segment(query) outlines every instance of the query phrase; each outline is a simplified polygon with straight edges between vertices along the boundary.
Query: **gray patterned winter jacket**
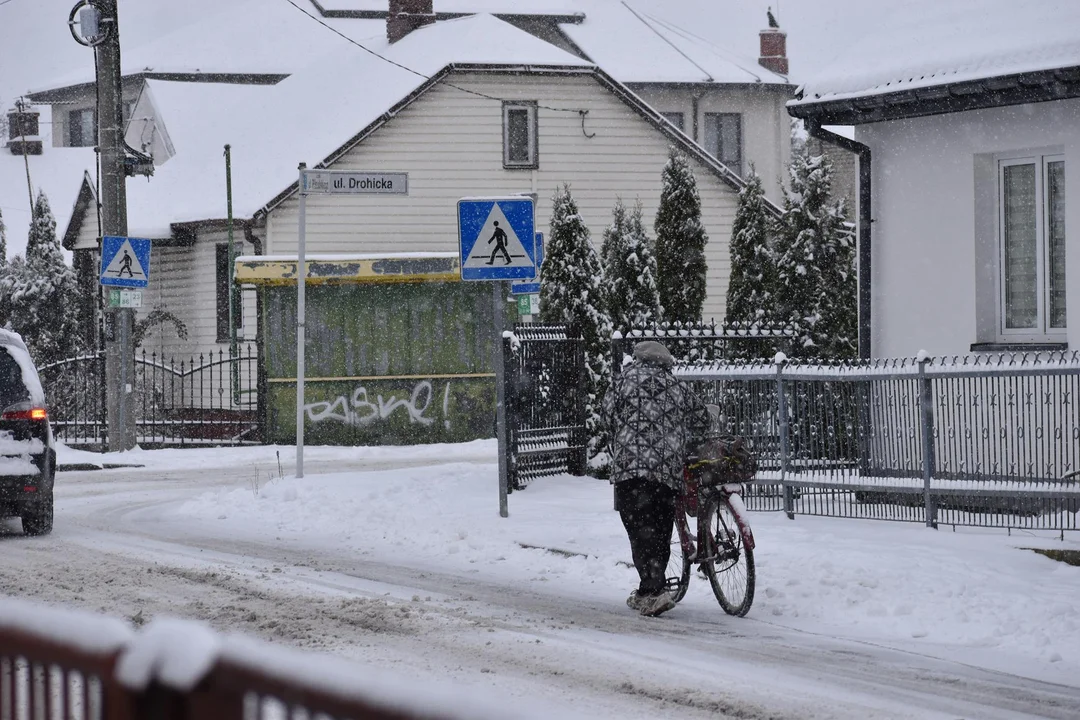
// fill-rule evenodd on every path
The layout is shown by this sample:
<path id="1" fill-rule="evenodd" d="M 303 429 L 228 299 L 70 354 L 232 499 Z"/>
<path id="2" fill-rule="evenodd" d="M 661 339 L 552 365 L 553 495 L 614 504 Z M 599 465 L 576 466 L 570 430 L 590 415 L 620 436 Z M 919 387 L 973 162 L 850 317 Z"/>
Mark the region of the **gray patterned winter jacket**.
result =
<path id="1" fill-rule="evenodd" d="M 612 434 L 612 462 L 611 481 L 615 483 L 636 477 L 644 477 L 678 490 L 683 488 L 683 470 L 687 455 L 703 442 L 709 425 L 709 415 L 702 401 L 661 362 L 639 359 L 623 369 L 607 392 L 604 403 L 604 415 Z"/>

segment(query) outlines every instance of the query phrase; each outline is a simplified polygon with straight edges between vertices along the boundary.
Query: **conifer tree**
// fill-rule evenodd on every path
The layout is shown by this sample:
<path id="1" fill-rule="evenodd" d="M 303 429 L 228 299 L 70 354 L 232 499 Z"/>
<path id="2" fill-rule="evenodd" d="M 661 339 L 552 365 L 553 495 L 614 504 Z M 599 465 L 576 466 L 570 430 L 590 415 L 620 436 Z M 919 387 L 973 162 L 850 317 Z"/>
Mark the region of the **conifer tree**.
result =
<path id="1" fill-rule="evenodd" d="M 637 201 L 633 210 L 628 212 L 620 198 L 614 207 L 612 224 L 605 230 L 601 256 L 603 267 L 608 313 L 613 329 L 625 333 L 629 328 L 651 326 L 660 320 L 659 297 L 656 282 L 656 271 L 655 260 L 649 247 L 650 243 L 643 224 L 641 201 Z"/>
<path id="2" fill-rule="evenodd" d="M 36 363 L 42 365 L 75 355 L 81 347 L 75 310 L 80 300 L 74 271 L 66 263 L 55 232 L 56 224 L 44 192 L 39 193 L 34 209 L 25 257 L 15 256 L 0 280 L 0 291 L 7 299 L 9 316 L 8 321 L 14 330 L 22 335 Z"/>
<path id="3" fill-rule="evenodd" d="M 784 211 L 777 228 L 777 276 L 782 319 L 797 324 L 800 330 L 792 349 L 794 354 L 817 359 L 843 359 L 855 357 L 857 348 L 857 294 L 854 236 L 846 226 L 846 211 L 843 199 L 830 201 L 831 165 L 825 156 L 814 156 L 805 150 L 793 157 L 790 172 L 790 188 L 784 192 Z"/>
<path id="4" fill-rule="evenodd" d="M 686 157 L 672 148 L 662 176 L 662 191 L 655 223 L 657 277 L 660 303 L 664 310 L 665 321 L 694 323 L 702 321 L 702 310 L 706 292 L 706 271 L 705 248 L 708 238 L 701 221 L 701 202 L 692 170 Z"/>
<path id="5" fill-rule="evenodd" d="M 7 263 L 6 229 L 3 220 L 2 210 L 0 210 L 0 269 L 2 269 Z"/>
<path id="6" fill-rule="evenodd" d="M 0 290 L 4 287 L 4 280 L 9 270 L 7 259 L 6 230 L 3 220 L 2 210 L 0 210 Z M 0 291 L 0 328 L 4 328 L 7 325 L 9 312 L 7 293 Z"/>
<path id="7" fill-rule="evenodd" d="M 762 181 L 751 164 L 744 188 L 740 191 L 738 205 L 733 224 L 730 248 L 731 271 L 727 295 L 725 323 L 730 324 L 766 325 L 775 323 L 777 311 L 774 294 L 776 287 L 776 260 L 770 231 L 770 216 L 767 208 Z"/>
<path id="8" fill-rule="evenodd" d="M 541 269 L 540 321 L 546 323 L 571 325 L 578 330 L 585 343 L 588 389 L 586 404 L 590 462 L 596 465 L 607 445 L 606 431 L 601 420 L 602 401 L 610 380 L 610 357 L 611 323 L 605 311 L 602 269 L 587 228 L 567 185 L 563 185 L 555 193 L 544 262 Z"/>

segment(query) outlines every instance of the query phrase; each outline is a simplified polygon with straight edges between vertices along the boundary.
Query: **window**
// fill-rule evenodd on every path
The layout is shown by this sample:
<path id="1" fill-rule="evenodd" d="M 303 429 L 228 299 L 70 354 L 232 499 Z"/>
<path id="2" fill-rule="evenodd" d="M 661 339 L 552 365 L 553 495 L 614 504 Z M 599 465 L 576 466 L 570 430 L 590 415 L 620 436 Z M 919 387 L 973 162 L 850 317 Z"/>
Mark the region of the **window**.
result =
<path id="1" fill-rule="evenodd" d="M 97 120 L 95 109 L 89 108 L 70 111 L 68 115 L 69 125 L 69 147 L 93 147 L 96 143 Z"/>
<path id="2" fill-rule="evenodd" d="M 538 168 L 537 147 L 537 107 L 535 102 L 508 102 L 503 104 L 503 114 L 504 168 Z"/>
<path id="3" fill-rule="evenodd" d="M 705 149 L 728 168 L 741 175 L 742 171 L 742 149 L 741 114 L 713 113 L 706 113 L 704 132 Z"/>
<path id="4" fill-rule="evenodd" d="M 228 342 L 230 338 L 229 311 L 229 297 L 230 293 L 229 252 L 228 244 L 218 244 L 216 248 L 216 308 L 217 342 Z M 233 321 L 239 335 L 242 324 L 243 315 L 240 294 L 233 289 Z"/>
<path id="5" fill-rule="evenodd" d="M 684 113 L 680 112 L 662 112 L 661 115 L 677 128 L 681 131 L 685 131 L 684 120 Z"/>
<path id="6" fill-rule="evenodd" d="M 1063 156 L 1057 154 L 999 160 L 998 177 L 1001 333 L 1007 337 L 1027 336 L 1035 340 L 1063 334 L 1066 329 L 1065 222 L 1065 172 Z"/>

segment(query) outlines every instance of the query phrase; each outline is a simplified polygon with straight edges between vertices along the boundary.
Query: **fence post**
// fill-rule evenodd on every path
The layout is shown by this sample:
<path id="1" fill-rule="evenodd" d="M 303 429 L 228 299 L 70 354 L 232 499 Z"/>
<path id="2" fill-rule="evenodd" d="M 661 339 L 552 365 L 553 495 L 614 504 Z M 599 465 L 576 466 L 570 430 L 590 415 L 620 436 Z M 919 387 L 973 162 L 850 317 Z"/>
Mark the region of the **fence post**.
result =
<path id="1" fill-rule="evenodd" d="M 586 401 L 589 386 L 587 360 L 584 343 L 579 328 L 572 326 L 567 330 L 567 337 L 572 339 L 576 342 L 568 343 L 568 347 L 572 348 L 578 361 L 577 385 L 575 415 L 575 426 L 579 428 L 580 442 L 574 443 L 581 449 L 571 453 L 568 459 L 568 473 L 575 476 L 585 476 L 588 471 L 588 453 L 589 435 L 587 427 L 588 415 Z"/>
<path id="2" fill-rule="evenodd" d="M 927 527 L 937 528 L 936 512 L 931 491 L 931 482 L 936 463 L 933 433 L 934 429 L 933 408 L 933 391 L 931 379 L 926 376 L 926 365 L 929 358 L 921 351 L 918 358 L 919 370 L 919 390 L 920 420 L 922 443 L 925 517 Z"/>
<path id="3" fill-rule="evenodd" d="M 517 485 L 517 467 L 516 456 L 518 435 L 517 430 L 519 426 L 515 398 L 517 393 L 518 377 L 517 369 L 514 363 L 513 338 L 509 337 L 501 337 L 497 340 L 502 344 L 501 358 L 503 365 L 503 376 L 505 387 L 504 401 L 505 433 L 506 441 L 504 451 L 507 471 L 505 480 L 507 494 L 511 493 Z"/>
<path id="4" fill-rule="evenodd" d="M 621 331 L 616 330 L 612 335 L 611 348 L 612 377 L 613 379 L 621 373 L 622 359 L 624 353 L 623 349 L 626 342 Z"/>
<path id="5" fill-rule="evenodd" d="M 784 511 L 789 519 L 794 519 L 793 490 L 787 481 L 789 458 L 789 421 L 787 401 L 782 374 L 786 359 L 783 353 L 777 353 L 774 359 L 776 370 L 777 401 L 780 438 L 781 481 L 783 492 L 783 499 Z"/>

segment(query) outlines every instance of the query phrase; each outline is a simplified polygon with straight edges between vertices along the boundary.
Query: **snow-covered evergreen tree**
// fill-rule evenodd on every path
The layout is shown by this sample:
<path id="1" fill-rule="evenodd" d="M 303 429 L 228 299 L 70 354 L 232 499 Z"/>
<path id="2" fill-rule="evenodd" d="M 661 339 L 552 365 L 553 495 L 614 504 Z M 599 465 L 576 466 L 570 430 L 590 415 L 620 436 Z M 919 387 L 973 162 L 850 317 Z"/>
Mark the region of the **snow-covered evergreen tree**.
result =
<path id="1" fill-rule="evenodd" d="M 768 325 L 777 321 L 774 293 L 776 286 L 776 261 L 770 229 L 771 219 L 767 206 L 762 181 L 751 164 L 744 188 L 740 191 L 738 205 L 733 224 L 730 248 L 731 272 L 727 294 L 725 323 L 732 324 Z"/>
<path id="2" fill-rule="evenodd" d="M 639 199 L 629 213 L 619 198 L 614 206 L 612 224 L 605 230 L 601 256 L 605 281 L 605 292 L 607 300 L 607 310 L 613 329 L 624 332 L 633 327 L 651 326 L 660 320 L 659 296 L 656 281 L 656 267 L 642 218 L 642 205 Z"/>
<path id="3" fill-rule="evenodd" d="M 72 356 L 77 353 L 80 347 L 76 308 L 80 300 L 74 271 L 66 264 L 55 230 L 56 224 L 44 192 L 39 193 L 34 209 L 25 258 L 16 255 L 0 279 L 0 294 L 4 295 L 8 304 L 8 321 L 13 329 L 22 335 L 36 363 L 42 365 Z"/>
<path id="4" fill-rule="evenodd" d="M 6 231 L 3 219 L 2 210 L 0 210 L 0 268 L 3 268 L 7 263 L 7 254 Z"/>
<path id="5" fill-rule="evenodd" d="M 541 271 L 540 320 L 545 323 L 573 325 L 580 333 L 585 345 L 588 380 L 588 395 L 586 403 L 590 461 L 595 465 L 607 446 L 606 430 L 600 420 L 603 397 L 610 382 L 610 356 L 611 324 L 604 307 L 604 282 L 599 258 L 590 240 L 590 235 L 567 185 L 563 185 L 555 193 L 544 262 Z"/>
<path id="6" fill-rule="evenodd" d="M 671 322 L 696 323 L 702 321 L 702 308 L 706 293 L 706 275 L 707 267 L 704 253 L 708 238 L 701 221 L 701 203 L 694 176 L 688 159 L 673 147 L 662 175 L 662 191 L 655 223 L 657 277 L 660 303 L 664 310 L 664 319 Z"/>
<path id="7" fill-rule="evenodd" d="M 777 260 L 778 298 L 783 320 L 797 324 L 801 332 L 793 345 L 793 354 L 820 359 L 854 358 L 857 350 L 857 292 L 854 236 L 846 226 L 846 208 L 843 200 L 829 201 L 832 167 L 825 156 L 815 156 L 805 151 L 793 157 L 790 172 L 790 189 L 785 190 L 784 211 L 777 227 Z"/>
<path id="8" fill-rule="evenodd" d="M 4 279 L 9 270 L 7 259 L 6 230 L 3 220 L 2 211 L 0 209 L 0 289 L 2 289 L 4 284 Z M 4 328 L 7 325 L 9 312 L 7 295 L 0 290 L 0 328 Z"/>

